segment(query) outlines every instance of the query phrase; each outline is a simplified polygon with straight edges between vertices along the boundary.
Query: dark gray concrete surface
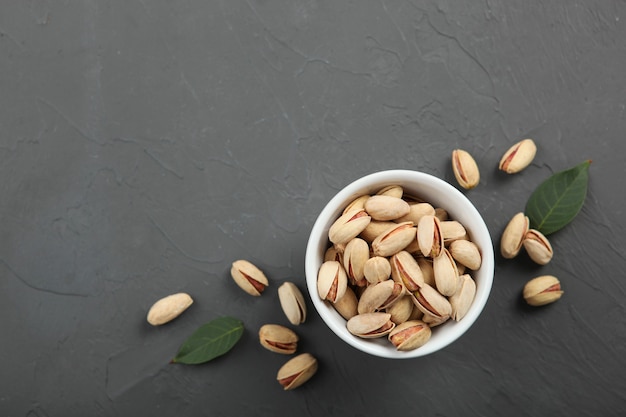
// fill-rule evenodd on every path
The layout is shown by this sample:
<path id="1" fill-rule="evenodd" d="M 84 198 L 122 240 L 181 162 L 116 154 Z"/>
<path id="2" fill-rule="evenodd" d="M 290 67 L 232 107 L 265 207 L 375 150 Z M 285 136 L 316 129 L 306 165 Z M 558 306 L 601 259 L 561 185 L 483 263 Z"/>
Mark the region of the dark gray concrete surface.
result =
<path id="1" fill-rule="evenodd" d="M 626 312 L 624 190 L 626 140 L 626 1 L 555 1 L 215 1 L 68 1 L 20 0 L 0 4 L 0 204 L 0 416 L 323 416 L 409 415 L 432 416 L 617 416 L 626 413 Z M 510 216 L 523 209 L 532 190 L 552 173 L 592 158 L 588 196 L 579 217 L 551 238 L 556 253 L 552 263 L 540 268 L 523 256 L 509 261 L 498 256 L 493 291 L 483 314 L 467 334 L 446 349 L 421 359 L 395 361 L 369 357 L 342 343 L 325 326 L 310 304 L 308 321 L 296 329 L 302 338 L 300 350 L 318 356 L 321 368 L 311 381 L 293 392 L 283 392 L 274 376 L 286 358 L 261 349 L 255 334 L 264 322 L 288 324 L 279 306 L 276 288 L 288 279 L 304 290 L 304 250 L 315 216 L 338 189 L 364 174 L 397 167 L 424 171 L 454 183 L 449 154 L 457 146 L 473 153 L 481 169 L 481 185 L 466 193 L 484 216 L 496 243 Z M 246 330 L 240 343 L 226 356 L 200 367 L 167 364 L 181 343 L 198 326 L 220 315 L 233 315 L 244 321 Z M 539 309 L 526 308 L 519 295 L 526 280 L 545 273 L 560 277 L 566 294 L 558 303 Z M 272 283 L 265 295 L 254 299 L 235 286 L 229 275 L 230 262 L 242 257 L 264 268 Z M 187 313 L 168 325 L 155 329 L 144 321 L 148 308 L 159 298 L 183 290 L 196 300 Z M 528 136 L 536 140 L 539 152 L 532 166 L 514 177 L 497 172 L 499 157 L 511 144 Z"/>

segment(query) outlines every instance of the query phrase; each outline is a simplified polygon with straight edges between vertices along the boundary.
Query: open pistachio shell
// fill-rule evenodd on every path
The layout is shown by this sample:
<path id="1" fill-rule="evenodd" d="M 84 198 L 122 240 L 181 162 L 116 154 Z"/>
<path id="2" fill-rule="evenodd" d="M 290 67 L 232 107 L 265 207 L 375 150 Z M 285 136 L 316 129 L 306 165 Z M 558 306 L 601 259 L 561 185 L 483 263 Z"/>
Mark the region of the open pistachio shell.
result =
<path id="1" fill-rule="evenodd" d="M 391 274 L 394 281 L 403 283 L 407 290 L 411 292 L 416 291 L 425 282 L 419 265 L 413 256 L 408 251 L 400 251 L 391 257 L 390 261 L 391 267 Z"/>
<path id="2" fill-rule="evenodd" d="M 278 292 L 280 302 L 282 309 L 290 323 L 294 325 L 298 325 L 306 320 L 306 306 L 304 298 L 301 292 L 297 286 L 291 282 L 285 282 L 279 287 Z"/>
<path id="3" fill-rule="evenodd" d="M 264 324 L 259 330 L 259 340 L 261 345 L 265 348 L 273 352 L 283 354 L 293 354 L 297 349 L 297 343 L 299 340 L 297 334 L 287 327 L 275 324 Z"/>
<path id="4" fill-rule="evenodd" d="M 269 284 L 268 279 L 260 269 L 250 262 L 246 260 L 238 260 L 233 262 L 231 268 L 231 275 L 236 284 L 246 292 L 251 295 L 255 296 L 259 296 Z"/>
<path id="5" fill-rule="evenodd" d="M 434 216 L 426 215 L 421 218 L 417 228 L 417 240 L 421 251 L 424 256 L 433 258 L 439 256 L 444 247 L 444 242 L 439 219 Z"/>
<path id="6" fill-rule="evenodd" d="M 451 306 L 448 300 L 435 289 L 426 284 L 418 290 L 414 292 L 414 298 L 413 300 L 416 306 L 426 315 L 430 315 L 441 318 L 449 318 L 451 314 L 452 310 Z"/>
<path id="7" fill-rule="evenodd" d="M 356 336 L 363 338 L 377 338 L 387 335 L 396 325 L 390 320 L 391 315 L 387 313 L 377 312 L 361 314 L 352 317 L 347 323 L 347 328 L 349 332 Z"/>
<path id="8" fill-rule="evenodd" d="M 533 160 L 536 154 L 537 149 L 533 139 L 525 139 L 510 147 L 503 155 L 499 163 L 499 169 L 509 174 L 517 173 L 526 168 Z"/>
<path id="9" fill-rule="evenodd" d="M 402 250 L 414 240 L 416 235 L 416 230 L 412 222 L 402 222 L 394 225 L 387 229 L 376 238 L 372 243 L 372 251 L 375 256 L 390 256 Z"/>
<path id="10" fill-rule="evenodd" d="M 355 199 L 345 207 L 342 214 L 345 214 L 351 211 L 355 210 L 359 210 L 364 208 L 364 204 L 370 196 L 368 195 L 361 195 Z"/>
<path id="11" fill-rule="evenodd" d="M 548 239 L 540 231 L 531 228 L 524 237 L 523 241 L 523 245 L 530 258 L 537 264 L 542 265 L 549 263 L 553 256 L 553 249 Z"/>
<path id="12" fill-rule="evenodd" d="M 459 287 L 454 295 L 448 298 L 452 309 L 451 318 L 456 321 L 460 321 L 467 313 L 474 299 L 476 292 L 476 284 L 469 274 L 465 274 L 459 277 L 460 279 Z"/>
<path id="13" fill-rule="evenodd" d="M 344 244 L 359 235 L 364 230 L 371 220 L 371 217 L 366 213 L 364 209 L 356 209 L 349 211 L 338 218 L 331 226 L 329 230 L 329 240 L 335 244 Z"/>
<path id="14" fill-rule="evenodd" d="M 433 267 L 436 286 L 437 290 L 444 296 L 452 296 L 456 291 L 458 283 L 458 272 L 456 264 L 449 251 L 444 248 L 443 252 L 437 257 L 433 259 Z"/>
<path id="15" fill-rule="evenodd" d="M 389 333 L 388 338 L 391 343 L 400 351 L 409 351 L 423 346 L 431 337 L 431 329 L 425 322 L 417 320 L 404 322 L 398 325 Z"/>
<path id="16" fill-rule="evenodd" d="M 510 259 L 517 256 L 522 246 L 523 239 L 529 230 L 529 218 L 523 214 L 525 213 L 519 212 L 513 217 L 506 226 L 501 238 L 501 253 L 504 258 Z"/>
<path id="17" fill-rule="evenodd" d="M 555 276 L 549 275 L 543 275 L 530 280 L 524 287 L 523 292 L 523 296 L 527 303 L 532 306 L 541 306 L 552 303 L 560 299 L 564 292 L 561 287 L 560 281 Z"/>
<path id="18" fill-rule="evenodd" d="M 332 302 L 334 302 L 342 298 L 345 293 L 347 286 L 347 275 L 342 265 L 336 261 L 326 261 L 321 266 L 318 273 L 317 287 L 320 298 Z"/>
<path id="19" fill-rule="evenodd" d="M 370 251 L 368 243 L 364 240 L 359 238 L 354 238 L 348 242 L 344 250 L 343 259 L 343 265 L 351 285 L 365 286 L 367 283 L 364 276 L 364 266 L 367 260 L 369 259 Z"/>
<path id="20" fill-rule="evenodd" d="M 318 363 L 315 357 L 308 353 L 303 353 L 287 361 L 279 370 L 277 374 L 277 380 L 284 388 L 284 390 L 289 390 L 297 388 L 310 379 L 316 372 L 318 368 Z"/>
<path id="21" fill-rule="evenodd" d="M 357 309 L 359 314 L 374 312 L 388 307 L 397 301 L 400 297 L 404 295 L 405 291 L 403 285 L 392 280 L 388 280 L 368 286 L 361 295 L 358 302 Z"/>

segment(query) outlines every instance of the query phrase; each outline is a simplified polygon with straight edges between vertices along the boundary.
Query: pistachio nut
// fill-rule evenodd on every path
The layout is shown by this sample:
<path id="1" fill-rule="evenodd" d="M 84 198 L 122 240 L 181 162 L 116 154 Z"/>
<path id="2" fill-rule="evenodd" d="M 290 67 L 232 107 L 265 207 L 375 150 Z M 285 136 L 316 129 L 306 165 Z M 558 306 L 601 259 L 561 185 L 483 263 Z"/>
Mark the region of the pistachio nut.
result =
<path id="1" fill-rule="evenodd" d="M 342 252 L 341 252 L 334 246 L 330 246 L 326 251 L 324 257 L 324 261 L 328 261 L 333 260 L 338 262 L 343 263 L 343 257 Z"/>
<path id="2" fill-rule="evenodd" d="M 502 157 L 499 164 L 499 169 L 509 174 L 513 174 L 521 171 L 527 167 L 533 160 L 536 154 L 537 149 L 533 139 L 524 139 L 508 149 Z"/>
<path id="3" fill-rule="evenodd" d="M 306 306 L 304 298 L 301 292 L 297 286 L 291 282 L 284 282 L 278 289 L 279 300 L 283 311 L 291 324 L 296 325 L 303 323 L 306 319 Z"/>
<path id="4" fill-rule="evenodd" d="M 343 264 L 349 280 L 350 284 L 360 286 L 365 286 L 367 283 L 364 276 L 364 264 L 369 259 L 370 251 L 368 243 L 364 240 L 359 238 L 354 238 L 348 242 L 344 250 L 343 259 Z"/>
<path id="5" fill-rule="evenodd" d="M 410 209 L 409 204 L 400 198 L 387 195 L 374 195 L 367 200 L 364 205 L 366 211 L 372 219 L 384 221 L 397 219 L 409 213 Z"/>
<path id="6" fill-rule="evenodd" d="M 316 372 L 318 368 L 318 363 L 315 357 L 308 353 L 303 353 L 286 362 L 279 370 L 277 374 L 277 380 L 284 388 L 284 390 L 289 390 L 297 388 L 310 379 Z"/>
<path id="7" fill-rule="evenodd" d="M 343 296 L 332 305 L 338 313 L 346 320 L 348 320 L 352 317 L 358 314 L 357 308 L 358 300 L 355 293 L 352 288 L 348 286 Z"/>
<path id="8" fill-rule="evenodd" d="M 372 220 L 362 232 L 359 236 L 363 239 L 369 243 L 371 243 L 380 235 L 388 229 L 397 223 L 390 221 L 380 221 Z"/>
<path id="9" fill-rule="evenodd" d="M 455 177 L 460 186 L 466 189 L 472 189 L 478 185 L 480 178 L 480 173 L 477 165 L 474 159 L 467 151 L 461 149 L 457 149 L 452 152 L 452 166 Z"/>
<path id="10" fill-rule="evenodd" d="M 423 216 L 418 224 L 417 233 L 417 240 L 421 251 L 424 256 L 433 258 L 438 257 L 444 247 L 443 235 L 441 229 L 441 223 L 437 217 L 429 215 Z"/>
<path id="11" fill-rule="evenodd" d="M 517 256 L 522 246 L 522 243 L 525 236 L 529 229 L 529 220 L 527 216 L 525 216 L 523 212 L 519 212 L 509 222 L 506 227 L 501 238 L 501 253 L 504 258 L 510 259 Z"/>
<path id="12" fill-rule="evenodd" d="M 370 285 L 365 289 L 358 300 L 357 311 L 360 314 L 373 312 L 385 309 L 393 304 L 405 294 L 405 289 L 402 284 L 392 280 L 388 280 L 376 284 Z"/>
<path id="13" fill-rule="evenodd" d="M 382 195 L 389 196 L 397 198 L 402 198 L 404 191 L 402 187 L 398 185 L 390 185 L 383 188 L 376 193 L 376 195 Z"/>
<path id="14" fill-rule="evenodd" d="M 331 226 L 329 230 L 329 239 L 332 243 L 337 244 L 347 243 L 347 242 L 360 234 L 371 221 L 371 217 L 366 213 L 364 209 L 354 209 L 340 216 Z"/>
<path id="15" fill-rule="evenodd" d="M 451 318 L 458 322 L 466 315 L 474 299 L 476 292 L 476 284 L 469 274 L 464 274 L 459 277 L 459 286 L 455 294 L 449 297 L 449 301 L 452 308 Z"/>
<path id="16" fill-rule="evenodd" d="M 421 320 L 428 324 L 431 328 L 434 327 L 438 326 L 444 323 L 450 319 L 450 316 L 436 316 L 432 314 L 428 313 L 424 313 Z"/>
<path id="17" fill-rule="evenodd" d="M 391 321 L 397 325 L 406 321 L 409 320 L 414 309 L 416 309 L 412 300 L 412 296 L 409 294 L 401 297 L 394 303 L 385 309 L 385 312 L 391 314 Z"/>
<path id="18" fill-rule="evenodd" d="M 422 217 L 426 215 L 435 215 L 435 209 L 431 204 L 424 202 L 420 203 L 409 203 L 410 210 L 408 214 L 397 219 L 398 222 L 403 222 L 410 221 L 417 225 Z"/>
<path id="19" fill-rule="evenodd" d="M 427 284 L 431 286 L 435 286 L 435 280 L 434 275 L 433 262 L 431 258 L 417 257 L 416 260 L 422 272 L 423 279 L 425 284 Z"/>
<path id="20" fill-rule="evenodd" d="M 426 284 L 413 293 L 414 297 L 413 301 L 415 304 L 425 315 L 429 314 L 439 318 L 446 318 L 450 317 L 452 310 L 449 301 L 434 288 Z"/>
<path id="21" fill-rule="evenodd" d="M 444 241 L 444 245 L 448 246 L 448 245 L 454 241 L 463 239 L 467 239 L 467 232 L 464 226 L 460 222 L 451 220 L 440 222 L 441 232 L 443 236 Z"/>
<path id="22" fill-rule="evenodd" d="M 548 239 L 540 232 L 534 229 L 530 229 L 525 235 L 522 243 L 527 253 L 534 262 L 540 265 L 544 265 L 550 262 L 553 256 L 553 249 Z"/>
<path id="23" fill-rule="evenodd" d="M 298 338 L 297 334 L 287 327 L 275 324 L 264 324 L 259 330 L 259 340 L 261 345 L 265 348 L 273 352 L 283 354 L 293 354 L 297 349 Z"/>
<path id="24" fill-rule="evenodd" d="M 356 336 L 363 338 L 376 338 L 384 336 L 390 333 L 396 325 L 390 320 L 391 315 L 387 313 L 377 312 L 372 313 L 358 314 L 347 321 L 347 328 L 349 332 Z"/>
<path id="25" fill-rule="evenodd" d="M 523 293 L 523 297 L 528 304 L 532 306 L 542 306 L 556 301 L 561 298 L 563 291 L 561 287 L 560 282 L 557 278 L 551 275 L 542 275 L 531 280 L 524 286 Z"/>
<path id="26" fill-rule="evenodd" d="M 176 293 L 163 298 L 154 303 L 147 314 L 147 320 L 149 324 L 156 326 L 164 324 L 174 319 L 184 312 L 193 302 L 192 298 L 186 293 Z"/>
<path id="27" fill-rule="evenodd" d="M 336 261 L 326 261 L 321 266 L 318 272 L 317 288 L 319 296 L 323 300 L 327 300 L 333 303 L 342 298 L 345 293 L 347 286 L 347 275 L 342 265 Z"/>
<path id="28" fill-rule="evenodd" d="M 451 243 L 449 247 L 449 251 L 454 259 L 457 261 L 457 268 L 460 264 L 472 270 L 477 270 L 480 268 L 482 261 L 480 251 L 475 243 L 468 240 L 458 240 Z"/>
<path id="29" fill-rule="evenodd" d="M 408 291 L 412 292 L 417 290 L 420 286 L 424 284 L 424 279 L 419 265 L 413 256 L 409 252 L 401 251 L 391 257 L 390 261 L 391 267 L 391 275 L 394 281 L 402 283 Z"/>
<path id="30" fill-rule="evenodd" d="M 404 322 L 398 325 L 389 333 L 388 338 L 391 343 L 400 351 L 409 351 L 423 346 L 431 337 L 431 330 L 427 323 L 417 320 Z"/>
<path id="31" fill-rule="evenodd" d="M 363 272 L 365 277 L 369 284 L 373 284 L 387 280 L 391 274 L 391 267 L 389 262 L 387 258 L 379 256 L 375 256 L 368 259 L 365 263 L 363 268 Z"/>
<path id="32" fill-rule="evenodd" d="M 414 240 L 416 235 L 416 230 L 413 226 L 412 222 L 402 222 L 394 225 L 387 229 L 374 240 L 371 245 L 374 256 L 390 256 L 402 250 Z"/>
<path id="33" fill-rule="evenodd" d="M 345 207 L 342 213 L 343 214 L 345 214 L 350 211 L 363 209 L 365 201 L 371 197 L 368 195 L 361 195 L 355 199 Z"/>
<path id="34" fill-rule="evenodd" d="M 433 267 L 436 286 L 437 290 L 444 296 L 450 296 L 455 293 L 458 285 L 458 270 L 456 264 L 449 251 L 444 248 L 443 252 L 437 257 L 433 259 Z"/>
<path id="35" fill-rule="evenodd" d="M 262 271 L 252 263 L 246 260 L 238 260 L 233 262 L 231 268 L 231 275 L 236 284 L 246 292 L 253 296 L 260 296 L 261 294 L 269 284 L 268 280 Z"/>
<path id="36" fill-rule="evenodd" d="M 439 207 L 436 207 L 435 210 L 435 217 L 436 217 L 441 221 L 445 221 L 449 220 L 449 215 L 447 211 L 443 208 Z"/>

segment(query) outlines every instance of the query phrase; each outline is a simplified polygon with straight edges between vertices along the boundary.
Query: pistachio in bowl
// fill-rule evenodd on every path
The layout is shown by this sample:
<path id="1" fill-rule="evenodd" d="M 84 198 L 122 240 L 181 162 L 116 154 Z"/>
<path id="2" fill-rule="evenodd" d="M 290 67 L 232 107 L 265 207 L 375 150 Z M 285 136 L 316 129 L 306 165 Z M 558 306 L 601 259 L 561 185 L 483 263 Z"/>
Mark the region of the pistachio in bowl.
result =
<path id="1" fill-rule="evenodd" d="M 354 181 L 336 194 L 324 208 L 314 224 L 307 245 L 305 264 L 307 287 L 314 306 L 328 327 L 343 340 L 355 348 L 372 355 L 389 358 L 409 358 L 423 356 L 442 349 L 460 337 L 476 321 L 487 301 L 492 285 L 494 270 L 493 246 L 489 232 L 479 212 L 461 192 L 447 182 L 428 174 L 407 170 L 390 170 L 371 174 Z"/>

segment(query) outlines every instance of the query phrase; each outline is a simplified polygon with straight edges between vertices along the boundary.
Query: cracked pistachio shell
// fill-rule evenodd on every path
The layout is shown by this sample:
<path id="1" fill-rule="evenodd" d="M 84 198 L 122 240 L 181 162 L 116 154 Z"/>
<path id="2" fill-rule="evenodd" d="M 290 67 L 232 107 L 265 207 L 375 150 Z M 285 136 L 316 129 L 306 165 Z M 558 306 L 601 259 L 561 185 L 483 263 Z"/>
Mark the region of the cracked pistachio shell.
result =
<path id="1" fill-rule="evenodd" d="M 418 320 L 404 322 L 398 325 L 389 333 L 388 338 L 391 343 L 400 351 L 409 351 L 423 346 L 431 337 L 431 330 L 427 323 Z"/>
<path id="2" fill-rule="evenodd" d="M 392 314 L 390 320 L 397 325 L 404 322 L 409 320 L 413 311 L 415 308 L 411 295 L 404 295 L 398 299 L 395 303 L 385 309 L 386 313 Z"/>
<path id="3" fill-rule="evenodd" d="M 458 240 L 451 243 L 449 247 L 449 251 L 454 259 L 458 262 L 457 267 L 461 264 L 472 270 L 477 270 L 480 268 L 482 260 L 480 252 L 476 244 L 467 240 Z"/>
<path id="4" fill-rule="evenodd" d="M 156 326 L 164 324 L 174 319 L 184 312 L 193 302 L 192 298 L 186 293 L 176 293 L 163 298 L 154 303 L 147 314 L 147 320 L 149 324 Z"/>
<path id="5" fill-rule="evenodd" d="M 364 209 L 364 204 L 366 200 L 371 196 L 367 195 L 361 195 L 355 199 L 350 203 L 346 206 L 342 214 L 345 214 L 351 211 Z"/>
<path id="6" fill-rule="evenodd" d="M 385 309 L 393 304 L 405 294 L 405 290 L 403 285 L 392 280 L 388 280 L 376 284 L 370 285 L 364 290 L 359 299 L 357 307 L 357 311 L 359 314 L 375 312 L 376 311 Z"/>
<path id="7" fill-rule="evenodd" d="M 335 244 L 343 244 L 356 237 L 364 230 L 371 220 L 371 217 L 366 213 L 364 209 L 354 209 L 340 216 L 331 226 L 329 230 L 329 240 Z"/>
<path id="8" fill-rule="evenodd" d="M 434 288 L 426 284 L 418 290 L 414 292 L 414 298 L 413 300 L 416 306 L 426 315 L 430 315 L 441 318 L 450 317 L 452 309 L 449 301 Z"/>
<path id="9" fill-rule="evenodd" d="M 471 189 L 477 186 L 480 180 L 480 174 L 479 169 L 474 159 L 466 150 L 457 149 L 452 152 L 452 166 L 455 177 L 460 186 L 466 189 Z"/>
<path id="10" fill-rule="evenodd" d="M 459 286 L 455 294 L 448 298 L 452 308 L 451 318 L 458 322 L 465 316 L 473 301 L 476 293 L 476 285 L 474 280 L 467 273 L 459 277 Z"/>
<path id="11" fill-rule="evenodd" d="M 413 226 L 412 222 L 402 222 L 404 223 L 395 224 L 379 235 L 372 243 L 372 251 L 374 256 L 390 256 L 400 251 L 409 245 L 415 238 L 416 234 L 416 230 Z"/>
<path id="12" fill-rule="evenodd" d="M 259 330 L 259 343 L 265 348 L 270 351 L 282 354 L 293 354 L 297 349 L 297 344 L 299 340 L 297 334 L 287 327 L 275 324 L 264 324 Z"/>
<path id="13" fill-rule="evenodd" d="M 376 338 L 384 336 L 390 333 L 396 325 L 390 320 L 391 315 L 387 313 L 377 312 L 372 313 L 358 314 L 347 321 L 347 328 L 349 332 L 356 336 L 363 338 Z"/>
<path id="14" fill-rule="evenodd" d="M 561 298 L 563 291 L 561 287 L 560 282 L 555 276 L 549 275 L 542 275 L 531 280 L 524 286 L 523 293 L 523 297 L 528 304 L 532 306 L 542 306 L 556 301 Z"/>
<path id="15" fill-rule="evenodd" d="M 420 286 L 424 284 L 424 279 L 419 265 L 413 256 L 408 251 L 400 251 L 391 257 L 390 261 L 391 267 L 391 275 L 394 281 L 402 283 L 408 291 L 412 292 L 417 290 Z"/>
<path id="16" fill-rule="evenodd" d="M 438 257 L 444 247 L 443 235 L 441 229 L 441 223 L 437 217 L 428 215 L 421 218 L 417 228 L 417 240 L 421 251 L 424 256 L 433 258 Z"/>
<path id="17" fill-rule="evenodd" d="M 450 319 L 450 316 L 436 316 L 425 312 L 421 320 L 428 324 L 431 328 L 434 327 L 438 326 L 444 323 Z"/>
<path id="18" fill-rule="evenodd" d="M 404 191 L 402 187 L 398 185 L 390 185 L 386 187 L 385 187 L 377 192 L 376 195 L 380 195 L 389 196 L 397 198 L 402 198 Z"/>
<path id="19" fill-rule="evenodd" d="M 345 319 L 348 320 L 352 317 L 358 314 L 357 308 L 358 300 L 354 291 L 348 286 L 343 296 L 332 305 L 338 313 Z"/>
<path id="20" fill-rule="evenodd" d="M 389 262 L 387 258 L 379 256 L 375 256 L 370 258 L 365 262 L 363 270 L 365 277 L 369 284 L 375 284 L 386 280 L 390 278 L 391 272 L 391 267 Z"/>
<path id="21" fill-rule="evenodd" d="M 409 213 L 406 215 L 396 220 L 399 222 L 405 222 L 410 221 L 414 224 L 418 224 L 421 218 L 426 215 L 435 215 L 435 209 L 431 204 L 427 203 L 410 203 L 409 205 L 410 209 Z"/>
<path id="22" fill-rule="evenodd" d="M 467 239 L 467 232 L 464 226 L 460 222 L 456 221 L 451 221 L 449 220 L 440 222 L 441 232 L 443 236 L 444 241 L 444 245 L 448 246 L 448 245 L 454 241 L 463 239 Z"/>
<path id="23" fill-rule="evenodd" d="M 526 234 L 522 242 L 525 249 L 531 259 L 537 264 L 542 265 L 549 263 L 553 256 L 553 249 L 548 239 L 540 232 L 534 229 L 530 229 Z"/>
<path id="24" fill-rule="evenodd" d="M 349 280 L 352 285 L 365 286 L 367 283 L 364 276 L 364 266 L 367 260 L 369 259 L 370 251 L 368 243 L 364 240 L 359 238 L 354 238 L 348 242 L 344 250 L 343 259 L 343 264 Z"/>
<path id="25" fill-rule="evenodd" d="M 280 304 L 282 309 L 290 323 L 294 325 L 298 325 L 302 323 L 306 320 L 306 306 L 304 298 L 301 292 L 297 286 L 291 282 L 285 282 L 279 287 L 278 292 Z"/>
<path id="26" fill-rule="evenodd" d="M 233 262 L 231 268 L 231 276 L 237 285 L 250 295 L 255 296 L 260 296 L 261 294 L 269 284 L 268 279 L 260 269 L 253 264 L 246 260 L 238 260 Z"/>
<path id="27" fill-rule="evenodd" d="M 422 272 L 423 279 L 425 284 L 427 284 L 431 286 L 435 286 L 434 271 L 433 266 L 433 262 L 431 258 L 417 257 L 416 260 Z"/>
<path id="28" fill-rule="evenodd" d="M 319 296 L 323 300 L 327 300 L 331 302 L 335 302 L 344 296 L 347 286 L 347 275 L 342 265 L 336 261 L 326 261 L 321 266 L 318 272 L 317 288 Z"/>
<path id="29" fill-rule="evenodd" d="M 375 220 L 385 221 L 397 219 L 409 213 L 410 209 L 409 204 L 400 198 L 387 195 L 373 195 L 366 201 L 364 206 L 367 213 Z"/>
<path id="30" fill-rule="evenodd" d="M 297 388 L 310 379 L 316 372 L 318 368 L 318 363 L 315 357 L 308 353 L 303 353 L 287 361 L 279 370 L 277 374 L 277 381 L 283 386 L 284 390 L 289 390 Z"/>
<path id="31" fill-rule="evenodd" d="M 343 263 L 343 255 L 336 247 L 332 246 L 326 250 L 324 257 L 324 261 L 328 261 L 333 260 L 338 262 Z"/>
<path id="32" fill-rule="evenodd" d="M 363 239 L 369 243 L 371 243 L 380 235 L 388 229 L 397 224 L 390 221 L 380 221 L 372 220 L 362 232 L 359 236 Z"/>
<path id="33" fill-rule="evenodd" d="M 458 271 L 456 264 L 449 251 L 444 248 L 443 252 L 437 257 L 433 259 L 433 267 L 436 286 L 437 290 L 444 296 L 450 296 L 455 293 L 458 285 Z"/>
<path id="34" fill-rule="evenodd" d="M 504 258 L 510 259 L 517 256 L 522 246 L 522 243 L 525 236 L 529 229 L 529 220 L 527 216 L 525 216 L 523 212 L 519 212 L 508 223 L 502 235 L 500 249 L 501 247 L 501 253 Z"/>
<path id="35" fill-rule="evenodd" d="M 524 139 L 508 149 L 502 157 L 499 164 L 499 169 L 509 174 L 513 174 L 521 171 L 527 167 L 533 160 L 536 154 L 537 149 L 533 139 Z"/>

